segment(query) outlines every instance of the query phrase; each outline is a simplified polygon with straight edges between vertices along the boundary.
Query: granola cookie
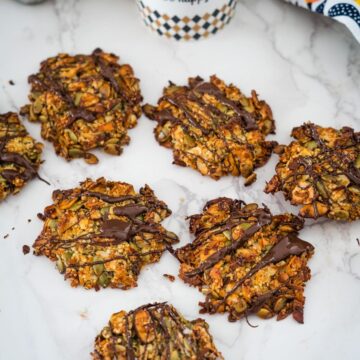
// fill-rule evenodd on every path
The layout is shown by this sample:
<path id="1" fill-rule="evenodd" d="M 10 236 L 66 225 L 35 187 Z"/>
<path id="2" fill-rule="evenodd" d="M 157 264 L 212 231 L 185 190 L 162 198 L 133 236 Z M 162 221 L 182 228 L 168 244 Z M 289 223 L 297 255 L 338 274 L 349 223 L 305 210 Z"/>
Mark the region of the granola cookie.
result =
<path id="1" fill-rule="evenodd" d="M 39 178 L 38 171 L 41 161 L 41 156 L 43 145 L 32 138 L 28 133 L 16 113 L 9 112 L 5 114 L 0 114 L 0 201 L 5 199 L 10 194 L 17 194 L 27 182 L 35 177 Z"/>
<path id="2" fill-rule="evenodd" d="M 210 76 L 210 82 L 205 82 L 201 77 L 189 78 L 187 86 L 178 86 L 172 83 L 164 90 L 156 108 L 148 104 L 143 107 L 144 112 L 149 118 L 158 122 L 154 131 L 156 138 L 160 145 L 173 149 L 174 163 L 178 165 L 191 167 L 199 171 L 203 175 L 207 175 L 216 180 L 225 175 L 244 176 L 246 186 L 256 180 L 255 169 L 265 164 L 269 158 L 276 143 L 264 140 L 267 134 L 274 133 L 275 126 L 271 110 L 265 102 L 258 99 L 256 92 L 252 90 L 252 95 L 248 98 L 237 88 L 233 85 L 227 85 L 221 80 L 215 76 Z"/>
<path id="3" fill-rule="evenodd" d="M 175 234 L 164 229 L 160 224 L 162 220 L 169 216 L 171 212 L 165 203 L 156 198 L 152 189 L 146 185 L 137 194 L 132 185 L 121 182 L 111 182 L 101 178 L 95 181 L 88 179 L 81 183 L 79 187 L 73 189 L 53 192 L 53 198 L 54 204 L 45 208 L 44 214 L 39 214 L 44 223 L 43 229 L 33 245 L 35 255 L 44 255 L 52 261 L 56 261 L 56 265 L 60 273 L 64 274 L 65 279 L 69 279 L 72 287 L 82 286 L 87 289 L 93 288 L 97 290 L 108 287 L 125 289 L 134 288 L 137 284 L 137 279 L 142 267 L 147 264 L 158 262 L 162 254 L 171 245 L 179 241 Z"/>
<path id="4" fill-rule="evenodd" d="M 198 319 L 191 321 L 186 320 L 174 307 L 165 303 L 155 303 L 142 306 L 130 312 L 121 311 L 112 315 L 108 324 L 95 339 L 95 349 L 92 355 L 93 360 L 109 360 L 113 359 L 124 360 L 130 359 L 163 360 L 167 359 L 176 360 L 219 360 L 223 359 L 222 355 L 216 348 L 208 329 L 208 325 L 203 319 Z"/>
<path id="5" fill-rule="evenodd" d="M 184 282 L 197 287 L 206 296 L 205 301 L 200 303 L 202 313 L 229 313 L 228 321 L 234 321 L 253 313 L 263 318 L 270 318 L 276 315 L 278 320 L 284 319 L 291 313 L 296 321 L 303 323 L 304 291 L 305 282 L 310 279 L 310 270 L 306 265 L 314 250 L 313 246 L 297 237 L 297 233 L 303 226 L 303 220 L 291 214 L 272 215 L 268 208 L 260 208 L 254 203 L 246 205 L 243 201 L 226 198 L 218 198 L 207 203 L 201 214 L 190 216 L 190 231 L 196 237 L 193 242 L 177 250 L 175 254 L 181 264 L 179 276 Z"/>
<path id="6" fill-rule="evenodd" d="M 140 103 L 142 99 L 139 87 L 139 81 L 134 76 L 133 70 L 130 65 L 120 65 L 116 62 L 120 59 L 114 54 L 106 53 L 99 49 L 95 49 L 91 55 L 75 55 L 61 54 L 43 61 L 39 73 L 30 76 L 31 92 L 29 96 L 31 104 L 23 107 L 21 113 L 27 115 L 30 121 L 41 121 L 41 134 L 43 138 L 53 143 L 56 153 L 68 160 L 76 158 L 84 158 L 86 162 L 93 164 L 98 162 L 97 157 L 88 151 L 102 147 L 106 153 L 120 156 L 123 146 L 129 143 L 130 139 L 126 131 L 135 126 L 141 113 Z"/>
<path id="7" fill-rule="evenodd" d="M 283 191 L 285 198 L 295 205 L 301 205 L 300 216 L 317 219 L 316 218 L 323 216 L 336 220 L 352 221 L 360 218 L 360 133 L 348 127 L 344 127 L 339 130 L 331 128 L 325 128 L 311 123 L 307 123 L 299 127 L 295 127 L 292 131 L 292 137 L 296 139 L 282 149 L 279 162 L 276 167 L 276 173 L 265 188 L 265 192 L 273 194 L 278 191 Z"/>

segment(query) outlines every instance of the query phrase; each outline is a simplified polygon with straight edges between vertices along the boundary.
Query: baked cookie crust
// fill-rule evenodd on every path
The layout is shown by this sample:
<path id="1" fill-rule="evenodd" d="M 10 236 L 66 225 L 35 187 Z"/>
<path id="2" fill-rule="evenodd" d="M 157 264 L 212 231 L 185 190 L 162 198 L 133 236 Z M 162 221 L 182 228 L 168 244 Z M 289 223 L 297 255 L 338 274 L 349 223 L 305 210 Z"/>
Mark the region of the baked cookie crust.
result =
<path id="1" fill-rule="evenodd" d="M 275 125 L 270 107 L 263 101 L 258 99 L 256 92 L 252 91 L 251 97 L 247 97 L 237 88 L 233 85 L 229 85 L 215 76 L 211 76 L 209 83 L 199 77 L 189 78 L 187 86 L 178 86 L 170 82 L 169 86 L 164 88 L 162 96 L 155 107 L 148 104 L 143 107 L 144 113 L 151 119 L 158 123 L 154 131 L 156 139 L 160 145 L 172 149 L 175 164 L 190 167 L 216 180 L 226 175 L 244 176 L 246 186 L 256 180 L 255 169 L 264 165 L 268 160 L 276 143 L 265 139 L 267 134 L 274 133 Z"/>
<path id="2" fill-rule="evenodd" d="M 310 270 L 307 266 L 308 259 L 312 256 L 314 249 L 311 244 L 298 238 L 297 234 L 303 226 L 303 220 L 291 214 L 272 215 L 267 207 L 260 208 L 256 203 L 246 204 L 240 200 L 234 200 L 227 198 L 218 198 L 207 203 L 201 214 L 190 216 L 190 232 L 195 235 L 195 240 L 174 252 L 181 264 L 179 275 L 183 281 L 198 288 L 205 296 L 205 301 L 200 303 L 202 313 L 228 313 L 228 321 L 235 321 L 254 313 L 263 319 L 276 316 L 279 321 L 291 314 L 298 323 L 303 323 L 304 291 L 305 282 L 310 279 Z"/>
<path id="3" fill-rule="evenodd" d="M 168 359 L 175 360 L 180 360 L 184 359 L 191 360 L 222 360 L 223 358 L 221 354 L 214 345 L 212 337 L 209 332 L 208 325 L 204 320 L 198 319 L 191 321 L 186 320 L 173 306 L 165 303 L 155 303 L 142 306 L 130 312 L 121 311 L 112 315 L 108 324 L 95 339 L 95 349 L 92 355 L 93 360 L 109 360 L 113 359 L 124 360 L 133 359 L 164 360 Z"/>
<path id="4" fill-rule="evenodd" d="M 265 192 L 273 194 L 281 190 L 292 205 L 301 205 L 299 213 L 303 217 L 316 219 L 323 216 L 335 220 L 351 221 L 360 219 L 360 133 L 348 127 L 344 127 L 339 130 L 328 127 L 322 127 L 309 122 L 299 127 L 293 128 L 291 136 L 296 139 L 282 148 L 279 162 L 276 166 L 276 173 L 266 186 Z"/>
<path id="5" fill-rule="evenodd" d="M 26 184 L 29 181 L 35 177 L 41 178 L 38 174 L 38 170 L 41 163 L 41 156 L 43 145 L 31 137 L 21 122 L 17 114 L 12 112 L 9 112 L 4 114 L 0 114 L 0 201 L 4 200 L 9 194 L 17 194 Z"/>
<path id="6" fill-rule="evenodd" d="M 56 263 L 57 268 L 74 287 L 81 286 L 87 289 L 113 288 L 128 289 L 137 286 L 137 279 L 141 270 L 145 265 L 158 262 L 162 254 L 172 245 L 178 242 L 177 236 L 161 226 L 160 222 L 169 216 L 171 212 L 164 202 L 157 199 L 150 187 L 146 185 L 137 193 L 131 184 L 109 181 L 102 178 L 95 181 L 88 179 L 80 184 L 77 188 L 66 190 L 56 190 L 53 194 L 53 204 L 45 208 L 44 214 L 40 214 L 40 218 L 44 221 L 43 229 L 33 245 L 35 255 L 44 255 Z"/>
<path id="7" fill-rule="evenodd" d="M 97 157 L 89 151 L 100 147 L 106 152 L 113 155 L 120 155 L 124 145 L 128 144 L 130 140 L 127 131 L 135 126 L 141 114 L 140 103 L 142 99 L 139 86 L 139 81 L 134 75 L 133 69 L 130 65 L 118 63 L 119 57 L 113 54 L 104 52 L 100 49 L 96 49 L 89 55 L 78 55 L 60 54 L 42 62 L 39 72 L 29 77 L 31 88 L 29 98 L 31 103 L 22 108 L 21 113 L 27 116 L 30 121 L 41 122 L 41 134 L 43 138 L 53 143 L 56 153 L 68 160 L 76 158 L 84 158 L 87 163 L 94 164 L 98 162 Z"/>

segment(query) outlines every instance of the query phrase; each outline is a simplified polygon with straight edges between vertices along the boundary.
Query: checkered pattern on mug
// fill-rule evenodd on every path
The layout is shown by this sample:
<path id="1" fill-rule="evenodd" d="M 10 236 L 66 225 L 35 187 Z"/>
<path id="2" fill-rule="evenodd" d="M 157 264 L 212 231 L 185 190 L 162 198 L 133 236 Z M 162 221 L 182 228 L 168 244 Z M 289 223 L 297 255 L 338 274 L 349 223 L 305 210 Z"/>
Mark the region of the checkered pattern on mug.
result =
<path id="1" fill-rule="evenodd" d="M 202 16 L 196 15 L 190 18 L 186 16 L 181 18 L 177 16 L 170 16 L 164 13 L 160 13 L 156 10 L 152 10 L 149 6 L 145 6 L 141 0 L 138 0 L 137 2 L 145 24 L 161 35 L 178 40 L 185 39 L 183 40 L 198 39 L 202 37 L 206 37 L 211 34 L 214 34 L 221 29 L 229 22 L 233 15 L 237 1 L 235 0 L 231 0 L 219 9 L 215 9 L 212 13 L 206 13 Z"/>

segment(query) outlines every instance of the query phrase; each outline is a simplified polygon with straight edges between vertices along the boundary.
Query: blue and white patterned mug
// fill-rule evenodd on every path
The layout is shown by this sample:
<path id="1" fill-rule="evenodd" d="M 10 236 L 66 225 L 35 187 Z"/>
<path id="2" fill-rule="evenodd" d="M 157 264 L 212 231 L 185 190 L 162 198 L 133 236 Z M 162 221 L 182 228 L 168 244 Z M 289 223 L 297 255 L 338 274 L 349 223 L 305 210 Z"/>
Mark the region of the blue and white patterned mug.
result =
<path id="1" fill-rule="evenodd" d="M 136 0 L 142 17 L 146 25 L 156 32 L 160 35 L 178 40 L 196 40 L 216 33 L 226 25 L 232 19 L 236 6 L 237 0 Z"/>

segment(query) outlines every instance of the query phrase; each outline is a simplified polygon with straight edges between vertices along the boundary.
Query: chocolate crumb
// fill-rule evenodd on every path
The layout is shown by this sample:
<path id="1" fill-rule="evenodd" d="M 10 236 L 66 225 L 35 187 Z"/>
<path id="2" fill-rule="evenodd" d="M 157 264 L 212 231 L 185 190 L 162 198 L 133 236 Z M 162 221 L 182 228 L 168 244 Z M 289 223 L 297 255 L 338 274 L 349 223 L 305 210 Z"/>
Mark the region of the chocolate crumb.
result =
<path id="1" fill-rule="evenodd" d="M 358 237 L 356 240 L 359 246 L 360 246 L 360 239 Z"/>
<path id="2" fill-rule="evenodd" d="M 41 214 L 43 213 L 38 213 L 37 216 L 39 219 L 44 221 L 46 219 L 45 215 Z"/>
<path id="3" fill-rule="evenodd" d="M 163 274 L 163 276 L 169 280 L 169 281 L 174 282 L 175 280 L 175 276 L 168 274 Z"/>
<path id="4" fill-rule="evenodd" d="M 11 227 L 13 228 L 10 230 L 14 231 L 15 229 L 15 227 Z"/>
<path id="5" fill-rule="evenodd" d="M 33 220 L 30 219 L 28 219 L 27 222 L 29 223 Z"/>
<path id="6" fill-rule="evenodd" d="M 27 255 L 30 251 L 30 247 L 27 245 L 23 245 L 23 246 L 22 250 L 24 255 Z"/>
<path id="7" fill-rule="evenodd" d="M 9 84 L 13 86 L 14 84 L 15 86 L 15 82 L 13 80 L 9 80 Z"/>
<path id="8" fill-rule="evenodd" d="M 9 234 L 6 234 L 6 236 L 5 234 L 3 238 L 5 239 L 9 237 Z"/>

